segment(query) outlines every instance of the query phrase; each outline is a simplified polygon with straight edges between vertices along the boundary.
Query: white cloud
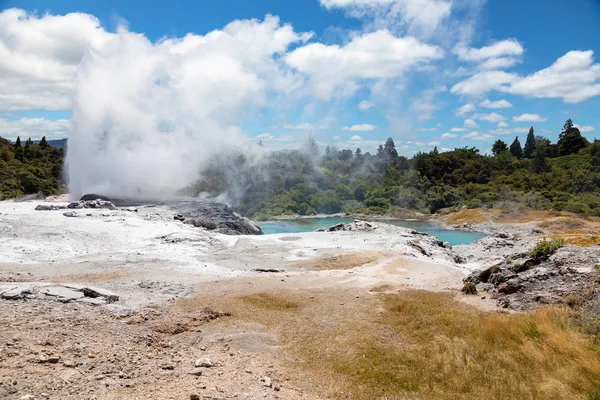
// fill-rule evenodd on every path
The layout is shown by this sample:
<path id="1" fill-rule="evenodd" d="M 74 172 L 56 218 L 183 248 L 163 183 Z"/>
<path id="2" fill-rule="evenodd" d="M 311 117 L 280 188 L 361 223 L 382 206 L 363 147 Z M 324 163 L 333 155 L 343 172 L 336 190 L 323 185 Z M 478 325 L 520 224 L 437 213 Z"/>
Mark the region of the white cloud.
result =
<path id="1" fill-rule="evenodd" d="M 309 130 L 314 129 L 313 125 L 305 122 L 306 123 L 292 124 L 284 124 L 284 129 L 293 130 Z"/>
<path id="2" fill-rule="evenodd" d="M 256 137 L 257 139 L 267 141 L 273 139 L 274 137 L 272 134 L 268 133 L 263 133 L 256 135 Z"/>
<path id="3" fill-rule="evenodd" d="M 465 119 L 464 122 L 464 127 L 467 128 L 477 128 L 480 126 L 472 119 Z"/>
<path id="4" fill-rule="evenodd" d="M 418 132 L 431 132 L 436 131 L 439 129 L 437 128 L 419 128 L 415 130 Z"/>
<path id="5" fill-rule="evenodd" d="M 369 18 L 375 20 L 375 25 L 390 25 L 399 24 L 404 27 L 411 34 L 417 33 L 430 34 L 436 30 L 443 20 L 450 16 L 452 8 L 452 1 L 446 0 L 320 0 L 320 4 L 328 9 L 344 9 L 350 16 L 358 18 Z"/>
<path id="6" fill-rule="evenodd" d="M 506 119 L 507 118 L 495 112 L 491 112 L 493 113 L 485 114 L 473 114 L 472 118 L 481 120 L 486 121 L 492 123 L 496 123 L 502 121 Z"/>
<path id="7" fill-rule="evenodd" d="M 521 56 L 524 50 L 521 44 L 515 39 L 508 39 L 493 43 L 492 45 L 486 46 L 479 48 L 470 48 L 462 44 L 455 46 L 454 51 L 460 61 L 478 62 L 509 56 Z"/>
<path id="8" fill-rule="evenodd" d="M 30 137 L 34 140 L 38 140 L 45 136 L 47 140 L 54 139 L 61 139 L 67 137 L 70 124 L 68 120 L 52 120 L 41 118 L 32 118 L 10 119 L 0 118 L 0 128 L 1 136 L 7 139 L 14 141 L 19 135 L 23 141 Z"/>
<path id="9" fill-rule="evenodd" d="M 484 141 L 493 139 L 493 136 L 489 134 L 476 131 L 474 131 L 469 133 L 462 136 L 461 139 L 469 139 L 473 140 Z"/>
<path id="10" fill-rule="evenodd" d="M 358 108 L 361 111 L 366 111 L 375 106 L 375 104 L 374 103 L 369 101 L 364 100 L 359 103 Z"/>
<path id="11" fill-rule="evenodd" d="M 580 126 L 576 124 L 573 125 L 573 126 L 579 129 L 581 133 L 588 133 L 595 132 L 595 128 L 592 126 Z"/>
<path id="12" fill-rule="evenodd" d="M 600 64 L 594 64 L 593 51 L 570 51 L 559 59 L 549 67 L 522 78 L 512 84 L 505 90 L 510 93 L 539 98 L 561 98 L 567 103 L 578 103 L 592 97 L 600 95 Z"/>
<path id="13" fill-rule="evenodd" d="M 485 99 L 484 101 L 480 103 L 480 106 L 486 108 L 497 109 L 510 108 L 514 106 L 511 103 L 506 100 L 490 101 L 489 99 Z"/>
<path id="14" fill-rule="evenodd" d="M 501 128 L 506 127 L 509 125 L 505 122 L 502 121 L 498 123 L 498 127 Z"/>
<path id="15" fill-rule="evenodd" d="M 452 129 L 451 127 L 451 132 L 463 132 L 467 130 L 468 129 L 464 128 L 453 127 Z"/>
<path id="16" fill-rule="evenodd" d="M 363 141 L 362 137 L 358 136 L 360 135 L 355 135 L 350 138 L 351 141 L 359 142 L 357 141 Z"/>
<path id="17" fill-rule="evenodd" d="M 543 122 L 547 120 L 548 119 L 543 117 L 538 114 L 523 114 L 519 116 L 513 116 L 512 120 L 515 122 Z"/>
<path id="18" fill-rule="evenodd" d="M 113 36 L 103 30 L 97 17 L 81 13 L 73 13 L 57 16 L 47 14 L 40 16 L 18 9 L 8 9 L 0 12 L 0 86 L 2 90 L 0 94 L 0 110 L 68 110 L 71 106 L 71 92 L 81 58 L 88 48 L 99 49 Z"/>
<path id="19" fill-rule="evenodd" d="M 480 95 L 491 90 L 499 90 L 506 89 L 506 85 L 516 81 L 519 79 L 517 75 L 501 71 L 484 71 L 478 73 L 467 79 L 456 84 L 451 88 L 451 92 L 455 94 L 466 95 Z"/>
<path id="20" fill-rule="evenodd" d="M 376 126 L 371 124 L 356 124 L 358 125 L 349 126 L 345 126 L 341 129 L 345 131 L 358 132 L 363 132 L 372 131 L 376 129 Z"/>
<path id="21" fill-rule="evenodd" d="M 457 137 L 457 135 L 452 133 L 447 133 L 447 132 L 442 135 L 441 135 L 440 139 L 445 140 L 449 139 L 453 139 Z"/>
<path id="22" fill-rule="evenodd" d="M 451 92 L 455 94 L 468 95 L 479 95 L 493 90 L 527 97 L 542 98 L 558 98 L 567 103 L 579 103 L 590 98 L 600 95 L 600 64 L 594 63 L 593 50 L 586 51 L 570 51 L 561 57 L 549 67 L 523 77 L 516 74 L 497 70 L 491 71 L 482 71 L 452 87 Z"/>
<path id="23" fill-rule="evenodd" d="M 472 112 L 476 110 L 475 106 L 473 104 L 469 103 L 462 106 L 456 111 L 455 115 L 460 117 L 464 117 L 467 114 Z"/>
<path id="24" fill-rule="evenodd" d="M 429 146 L 435 146 L 440 145 L 440 142 L 438 141 L 432 141 L 426 144 Z"/>
<path id="25" fill-rule="evenodd" d="M 352 95 L 359 87 L 358 82 L 364 80 L 376 80 L 402 77 L 405 72 L 434 60 L 442 58 L 444 53 L 441 48 L 423 43 L 412 37 L 396 37 L 385 29 L 374 32 L 356 36 L 344 46 L 313 43 L 297 48 L 285 56 L 285 63 L 309 77 L 315 94 L 322 98 L 330 98 L 335 90 L 339 89 L 347 95 Z"/>

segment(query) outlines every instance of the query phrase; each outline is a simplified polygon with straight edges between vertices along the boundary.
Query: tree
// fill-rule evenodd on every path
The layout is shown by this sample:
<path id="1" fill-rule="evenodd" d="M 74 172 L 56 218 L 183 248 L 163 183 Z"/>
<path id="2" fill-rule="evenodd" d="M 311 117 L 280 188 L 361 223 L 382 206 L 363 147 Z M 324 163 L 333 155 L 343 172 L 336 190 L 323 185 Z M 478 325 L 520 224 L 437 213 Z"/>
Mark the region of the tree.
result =
<path id="1" fill-rule="evenodd" d="M 15 143 L 14 150 L 15 159 L 22 161 L 24 160 L 24 150 L 22 146 L 20 137 L 18 136 Z"/>
<path id="2" fill-rule="evenodd" d="M 509 149 L 508 148 L 507 144 L 503 141 L 498 139 L 493 145 L 492 149 L 492 153 L 496 156 Z"/>
<path id="3" fill-rule="evenodd" d="M 312 135 L 309 135 L 304 145 L 306 153 L 313 156 L 319 154 L 318 145 L 316 141 L 313 137 Z"/>
<path id="4" fill-rule="evenodd" d="M 432 152 L 433 155 L 438 155 L 439 153 L 437 146 L 435 146 Z"/>
<path id="5" fill-rule="evenodd" d="M 533 168 L 533 172 L 538 173 L 550 172 L 551 169 L 546 160 L 546 155 L 549 151 L 548 147 L 548 143 L 551 141 L 547 140 L 538 140 L 537 143 L 536 149 L 534 153 L 534 158 L 532 168 Z"/>
<path id="6" fill-rule="evenodd" d="M 534 130 L 533 126 L 532 126 L 529 131 L 524 148 L 524 157 L 527 158 L 531 158 L 534 154 L 536 146 L 536 142 L 534 134 Z"/>
<path id="7" fill-rule="evenodd" d="M 518 137 L 518 135 L 510 146 L 510 151 L 512 155 L 518 159 L 522 159 L 523 157 L 523 150 L 520 143 Z"/>
<path id="8" fill-rule="evenodd" d="M 47 141 L 45 136 L 43 136 L 39 144 L 42 149 L 46 149 L 49 145 Z M 262 141 L 260 141 L 260 142 L 262 146 Z"/>
<path id="9" fill-rule="evenodd" d="M 355 156 L 358 160 L 361 157 L 362 153 L 361 149 L 359 148 L 357 148 L 355 154 Z"/>
<path id="10" fill-rule="evenodd" d="M 572 120 L 570 119 L 568 119 L 565 123 L 562 131 L 559 135 L 559 139 L 561 139 L 568 133 L 572 130 L 574 125 Z"/>
<path id="11" fill-rule="evenodd" d="M 386 140 L 383 150 L 383 152 L 387 157 L 388 164 L 389 163 L 394 163 L 398 157 L 398 153 L 395 147 L 395 143 L 391 137 Z"/>
<path id="12" fill-rule="evenodd" d="M 558 146 L 559 156 L 567 155 L 577 153 L 581 149 L 589 146 L 589 141 L 582 136 L 578 128 L 571 127 L 569 131 L 565 132 L 562 136 L 558 141 Z"/>

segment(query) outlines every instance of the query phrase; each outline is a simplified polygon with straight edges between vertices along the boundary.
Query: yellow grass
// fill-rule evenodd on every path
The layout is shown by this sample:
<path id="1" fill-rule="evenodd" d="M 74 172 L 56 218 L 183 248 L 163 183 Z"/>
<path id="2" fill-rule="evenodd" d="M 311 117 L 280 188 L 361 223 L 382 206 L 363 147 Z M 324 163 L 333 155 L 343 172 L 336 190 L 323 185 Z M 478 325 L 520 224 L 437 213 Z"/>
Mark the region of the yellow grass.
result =
<path id="1" fill-rule="evenodd" d="M 387 253 L 379 251 L 363 251 L 365 252 L 346 253 L 333 256 L 327 256 L 297 263 L 296 265 L 303 268 L 317 270 L 328 270 L 351 269 L 361 266 L 374 263 L 384 257 Z"/>
<path id="2" fill-rule="evenodd" d="M 233 312 L 233 316 L 218 323 L 225 324 L 254 322 L 282 337 L 285 353 L 292 358 L 288 371 L 293 383 L 315 394 L 341 399 L 547 399 L 600 399 L 600 354 L 589 339 L 579 333 L 570 323 L 571 311 L 565 308 L 548 308 L 524 314 L 487 313 L 455 300 L 451 294 L 412 290 L 389 294 L 373 294 L 367 299 L 357 300 L 345 293 L 306 292 L 300 291 L 273 294 L 257 293 L 235 298 L 201 299 L 203 304 Z"/>

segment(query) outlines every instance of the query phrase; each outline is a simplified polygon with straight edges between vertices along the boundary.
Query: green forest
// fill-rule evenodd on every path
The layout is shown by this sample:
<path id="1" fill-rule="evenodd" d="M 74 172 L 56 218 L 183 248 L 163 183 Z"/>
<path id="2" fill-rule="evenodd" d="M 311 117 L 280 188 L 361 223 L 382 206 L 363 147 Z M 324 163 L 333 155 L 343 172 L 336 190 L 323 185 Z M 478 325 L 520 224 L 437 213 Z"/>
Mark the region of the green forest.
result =
<path id="1" fill-rule="evenodd" d="M 216 156 L 202 173 L 203 179 L 184 192 L 191 195 L 227 196 L 241 214 L 260 220 L 284 214 L 310 215 L 320 213 L 362 213 L 400 215 L 407 209 L 429 214 L 445 210 L 451 211 L 459 208 L 550 209 L 600 215 L 600 141 L 589 142 L 569 119 L 563 126 L 556 144 L 542 136 L 536 136 L 532 126 L 523 145 L 517 137 L 510 145 L 499 139 L 494 143 L 491 155 L 483 155 L 474 147 L 457 148 L 452 151 L 440 152 L 435 148 L 427 153 L 417 153 L 411 159 L 399 155 L 391 138 L 379 147 L 376 154 L 363 153 L 360 148 L 339 150 L 328 147 L 321 152 L 313 139 L 309 139 L 303 149 L 268 153 L 258 162 L 242 152 Z"/>
<path id="2" fill-rule="evenodd" d="M 54 147 L 48 144 L 45 137 L 36 145 L 30 138 L 23 145 L 19 136 L 14 144 L 0 136 L 0 199 L 14 198 L 28 194 L 38 194 L 51 195 L 60 193 L 62 168 L 64 156 L 64 149 Z"/>
<path id="3" fill-rule="evenodd" d="M 201 175 L 202 179 L 181 192 L 186 195 L 211 197 L 230 202 L 242 214 L 259 220 L 280 215 L 311 215 L 319 213 L 357 213 L 401 215 L 408 209 L 428 214 L 461 208 L 538 209 L 562 210 L 600 216 L 600 141 L 589 142 L 569 119 L 564 125 L 556 143 L 536 134 L 532 126 L 523 144 L 516 138 L 509 144 L 501 140 L 494 142 L 491 155 L 482 155 L 476 147 L 457 148 L 451 151 L 439 152 L 436 147 L 427 153 L 418 153 L 409 158 L 399 155 L 391 138 L 379 147 L 375 155 L 359 149 L 319 149 L 314 139 L 309 138 L 302 149 L 263 153 L 262 160 L 240 150 L 214 156 Z M 4 199 L 35 193 L 47 195 L 60 193 L 64 149 L 50 146 L 44 137 L 37 145 L 30 138 L 22 145 L 20 138 L 14 143 L 0 137 L 0 197 Z"/>

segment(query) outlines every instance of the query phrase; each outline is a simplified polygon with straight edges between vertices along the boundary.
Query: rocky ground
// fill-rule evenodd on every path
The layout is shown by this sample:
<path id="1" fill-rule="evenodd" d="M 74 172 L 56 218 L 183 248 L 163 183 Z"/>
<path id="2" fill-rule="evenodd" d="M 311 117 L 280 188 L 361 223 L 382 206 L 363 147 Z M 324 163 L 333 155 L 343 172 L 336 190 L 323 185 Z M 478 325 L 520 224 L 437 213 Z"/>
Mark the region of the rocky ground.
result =
<path id="1" fill-rule="evenodd" d="M 493 310 L 498 306 L 522 311 L 541 304 L 568 302 L 568 297 L 587 286 L 600 257 L 598 248 L 563 247 L 547 260 L 516 273 L 513 266 L 527 263 L 529 249 L 546 233 L 537 225 L 486 223 L 459 227 L 485 231 L 491 235 L 468 246 L 452 246 L 426 234 L 381 223 L 358 221 L 311 233 L 268 235 L 257 235 L 252 223 L 218 205 L 206 210 L 191 204 L 133 204 L 91 198 L 73 202 L 0 202 L 0 380 L 0 399 L 138 399 L 250 398 L 310 399 L 326 397 L 327 391 L 289 367 L 294 361 L 280 337 L 266 326 L 239 317 L 265 310 L 294 309 L 298 326 L 306 322 L 329 330 L 341 318 L 355 318 L 377 311 L 376 294 L 395 293 L 409 288 L 448 292 L 480 309 Z M 476 284 L 479 296 L 460 295 L 464 278 Z M 281 301 L 281 293 L 295 300 Z"/>

